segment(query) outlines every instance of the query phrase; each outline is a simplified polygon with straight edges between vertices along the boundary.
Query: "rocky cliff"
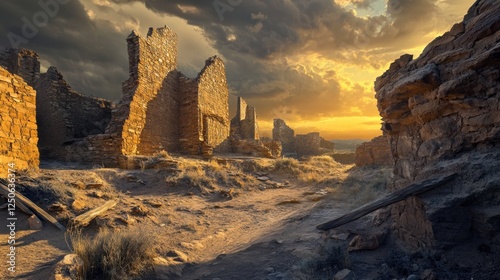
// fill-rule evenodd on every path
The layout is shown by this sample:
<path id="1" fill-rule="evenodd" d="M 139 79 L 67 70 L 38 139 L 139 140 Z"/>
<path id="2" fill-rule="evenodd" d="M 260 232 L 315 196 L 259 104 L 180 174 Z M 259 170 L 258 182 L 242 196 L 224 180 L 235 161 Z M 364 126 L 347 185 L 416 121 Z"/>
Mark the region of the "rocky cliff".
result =
<path id="1" fill-rule="evenodd" d="M 408 244 L 414 247 L 449 246 L 476 236 L 493 243 L 499 240 L 500 224 L 500 48 L 500 0 L 478 0 L 470 9 L 462 22 L 454 25 L 451 30 L 429 44 L 417 60 L 410 55 L 404 55 L 393 63 L 388 71 L 375 81 L 379 111 L 384 120 L 383 129 L 389 138 L 391 152 L 395 163 L 394 170 L 395 176 L 394 189 L 399 189 L 415 181 L 452 174 L 457 174 L 453 181 L 418 198 L 414 197 L 393 206 L 396 234 Z"/>

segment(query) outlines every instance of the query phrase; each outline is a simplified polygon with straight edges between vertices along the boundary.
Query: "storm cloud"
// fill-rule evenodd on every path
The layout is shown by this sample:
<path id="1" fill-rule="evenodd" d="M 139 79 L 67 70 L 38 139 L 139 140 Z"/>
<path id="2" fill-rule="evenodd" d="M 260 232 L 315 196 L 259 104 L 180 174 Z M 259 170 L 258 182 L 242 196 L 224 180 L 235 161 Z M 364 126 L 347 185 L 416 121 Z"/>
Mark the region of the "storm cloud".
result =
<path id="1" fill-rule="evenodd" d="M 242 96 L 258 108 L 259 118 L 266 120 L 284 116 L 298 120 L 311 120 L 333 116 L 377 116 L 372 84 L 374 77 L 383 73 L 388 64 L 407 50 L 422 47 L 440 32 L 445 31 L 462 18 L 465 8 L 472 4 L 474 0 L 441 1 L 421 0 L 279 0 L 273 1 L 251 0 L 216 0 L 212 1 L 186 0 L 71 0 L 66 4 L 61 4 L 59 12 L 32 38 L 20 47 L 33 49 L 41 55 L 44 66 L 55 65 L 75 89 L 89 95 L 101 96 L 113 100 L 121 97 L 121 84 L 128 75 L 125 37 L 135 28 L 144 33 L 149 24 L 168 25 L 179 34 L 180 46 L 179 69 L 193 77 L 203 64 L 203 58 L 218 53 L 225 61 L 231 95 Z M 9 33 L 22 34 L 23 18 L 31 19 L 42 8 L 30 0 L 5 0 L 0 3 L 0 45 L 10 46 Z M 357 77 L 366 71 L 367 77 Z M 383 7 L 383 11 L 377 11 L 377 7 Z M 361 10 L 365 15 L 357 15 Z"/>

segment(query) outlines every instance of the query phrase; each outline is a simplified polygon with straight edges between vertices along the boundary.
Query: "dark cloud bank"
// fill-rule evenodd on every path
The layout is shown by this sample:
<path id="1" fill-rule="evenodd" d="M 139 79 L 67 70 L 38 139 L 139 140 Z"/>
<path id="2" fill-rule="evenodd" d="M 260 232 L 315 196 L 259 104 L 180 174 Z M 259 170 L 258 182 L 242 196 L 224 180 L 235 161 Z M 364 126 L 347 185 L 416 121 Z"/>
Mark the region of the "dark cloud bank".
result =
<path id="1" fill-rule="evenodd" d="M 341 94 L 341 87 L 333 69 L 326 77 L 310 73 L 306 74 L 294 65 L 290 65 L 286 57 L 315 53 L 324 58 L 345 63 L 352 53 L 359 53 L 358 60 L 352 59 L 346 63 L 377 65 L 375 50 L 380 53 L 393 52 L 399 48 L 408 48 L 420 44 L 419 38 L 435 29 L 442 13 L 432 0 L 389 0 L 386 13 L 378 16 L 362 18 L 329 0 L 278 0 L 274 1 L 252 0 L 221 0 L 211 1 L 187 0 L 183 1 L 147 0 L 111 0 L 120 5 L 135 2 L 143 2 L 147 8 L 159 14 L 176 16 L 186 20 L 189 24 L 201 28 L 205 37 L 226 60 L 226 67 L 232 93 L 247 98 L 259 108 L 259 115 L 264 118 L 270 118 L 284 110 L 309 119 L 325 116 L 347 116 L 349 107 L 359 99 L 356 92 Z M 119 98 L 121 93 L 121 82 L 127 79 L 128 69 L 125 38 L 130 31 L 118 32 L 108 20 L 91 20 L 81 2 L 74 0 L 59 0 L 59 12 L 48 20 L 46 26 L 39 28 L 37 34 L 19 46 L 36 50 L 44 61 L 59 68 L 73 87 L 83 93 L 107 98 L 113 100 Z M 43 9 L 33 1 L 21 0 L 5 0 L 0 3 L 0 46 L 11 46 L 9 34 L 23 35 L 22 28 L 26 20 L 33 22 L 33 16 Z M 375 0 L 352 1 L 355 7 L 368 8 Z M 377 108 L 361 108 L 364 114 L 374 116 Z M 44 3 L 57 0 L 40 0 Z"/>

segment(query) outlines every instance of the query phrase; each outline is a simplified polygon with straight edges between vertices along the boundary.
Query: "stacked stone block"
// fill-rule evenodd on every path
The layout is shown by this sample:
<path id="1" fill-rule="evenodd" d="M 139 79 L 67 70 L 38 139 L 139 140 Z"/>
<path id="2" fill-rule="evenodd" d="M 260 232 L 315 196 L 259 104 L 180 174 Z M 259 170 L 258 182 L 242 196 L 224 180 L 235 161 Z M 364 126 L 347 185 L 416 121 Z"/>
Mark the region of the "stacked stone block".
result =
<path id="1" fill-rule="evenodd" d="M 24 81 L 22 77 L 12 74 L 4 68 L 0 66 L 0 176 L 7 179 L 8 167 L 8 163 L 14 163 L 17 170 L 30 169 L 34 169 L 38 168 L 39 162 L 39 154 L 37 146 L 38 140 L 36 117 L 36 91 Z"/>

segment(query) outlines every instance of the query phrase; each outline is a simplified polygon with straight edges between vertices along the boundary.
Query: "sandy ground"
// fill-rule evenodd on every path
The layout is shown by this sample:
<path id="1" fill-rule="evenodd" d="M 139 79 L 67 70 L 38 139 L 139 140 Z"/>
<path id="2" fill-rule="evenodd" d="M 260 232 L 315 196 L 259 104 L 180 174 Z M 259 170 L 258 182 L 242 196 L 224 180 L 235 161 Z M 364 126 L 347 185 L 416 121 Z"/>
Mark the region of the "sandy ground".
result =
<path id="1" fill-rule="evenodd" d="M 205 193 L 181 186 L 165 186 L 165 177 L 169 171 L 159 170 L 128 170 L 92 168 L 88 169 L 73 165 L 62 165 L 50 163 L 33 177 L 52 185 L 60 192 L 71 191 L 71 198 L 67 203 L 67 210 L 59 212 L 48 211 L 63 223 L 76 215 L 103 204 L 107 200 L 114 199 L 119 202 L 117 206 L 92 222 L 83 232 L 93 234 L 104 224 L 120 230 L 140 230 L 144 235 L 155 238 L 155 251 L 160 256 L 166 256 L 169 251 L 177 250 L 187 255 L 187 263 L 179 264 L 179 276 L 171 276 L 180 279 L 265 279 L 300 267 L 303 260 L 315 256 L 318 246 L 325 237 L 314 226 L 353 209 L 353 204 L 335 197 L 334 191 L 326 190 L 325 186 L 298 180 L 296 176 L 280 172 L 266 174 L 272 182 L 282 183 L 279 188 L 273 188 L 261 182 L 252 189 L 235 189 L 232 198 L 223 197 L 219 192 Z M 55 264 L 66 254 L 71 252 L 67 235 L 45 221 L 42 230 L 29 230 L 28 216 L 18 210 L 16 233 L 16 274 L 9 273 L 5 264 L 0 272 L 0 279 L 8 279 L 14 275 L 14 279 L 39 279 L 43 276 L 49 276 Z M 340 166 L 335 175 L 339 182 L 349 176 L 350 166 Z M 37 203 L 47 210 L 54 201 L 39 195 L 25 194 L 42 199 Z M 3 226 L 0 235 L 3 253 L 7 251 L 8 233 Z M 79 188 L 78 183 L 90 184 L 97 181 L 103 184 L 99 189 Z M 77 210 L 70 205 L 74 199 L 84 203 L 83 209 Z M 147 210 L 147 215 L 133 214 L 134 206 Z M 7 210 L 1 210 L 0 220 L 7 221 Z M 258 173 L 243 176 L 259 177 Z"/>
<path id="2" fill-rule="evenodd" d="M 141 279 L 331 279 L 345 265 L 355 272 L 359 279 L 393 279 L 395 275 L 406 277 L 412 274 L 418 275 L 428 268 L 434 269 L 439 279 L 493 279 L 500 271 L 498 254 L 490 253 L 484 245 L 471 242 L 447 251 L 413 255 L 399 252 L 396 239 L 389 235 L 383 245 L 376 250 L 345 253 L 349 243 L 356 234 L 364 234 L 372 229 L 372 214 L 327 233 L 316 230 L 315 226 L 344 214 L 356 207 L 385 194 L 385 183 L 390 177 L 390 169 L 359 169 L 344 165 L 320 162 L 315 166 L 300 167 L 306 171 L 299 173 L 294 169 L 243 172 L 239 169 L 228 166 L 189 160 L 180 162 L 176 168 L 164 168 L 149 170 L 120 170 L 54 163 L 45 163 L 39 172 L 19 176 L 20 190 L 65 225 L 73 218 L 110 200 L 117 200 L 116 206 L 94 220 L 82 232 L 91 236 L 104 226 L 116 230 L 139 231 L 144 238 L 153 238 L 155 244 L 151 249 L 157 256 L 167 258 L 172 251 L 181 252 L 183 261 L 173 263 L 164 271 L 144 275 Z M 42 230 L 29 230 L 28 215 L 17 210 L 16 215 L 16 273 L 7 271 L 8 231 L 6 226 L 0 227 L 1 253 L 4 259 L 0 271 L 0 279 L 49 279 L 53 273 L 54 265 L 71 251 L 69 235 L 44 221 Z M 332 233 L 349 233 L 349 238 L 344 241 L 332 240 Z M 7 223 L 8 213 L 4 208 L 0 213 L 0 220 Z M 258 181 L 263 177 L 268 177 L 269 182 Z M 60 206 L 58 210 L 53 209 L 55 204 Z M 203 174 L 202 170 L 212 170 Z"/>

